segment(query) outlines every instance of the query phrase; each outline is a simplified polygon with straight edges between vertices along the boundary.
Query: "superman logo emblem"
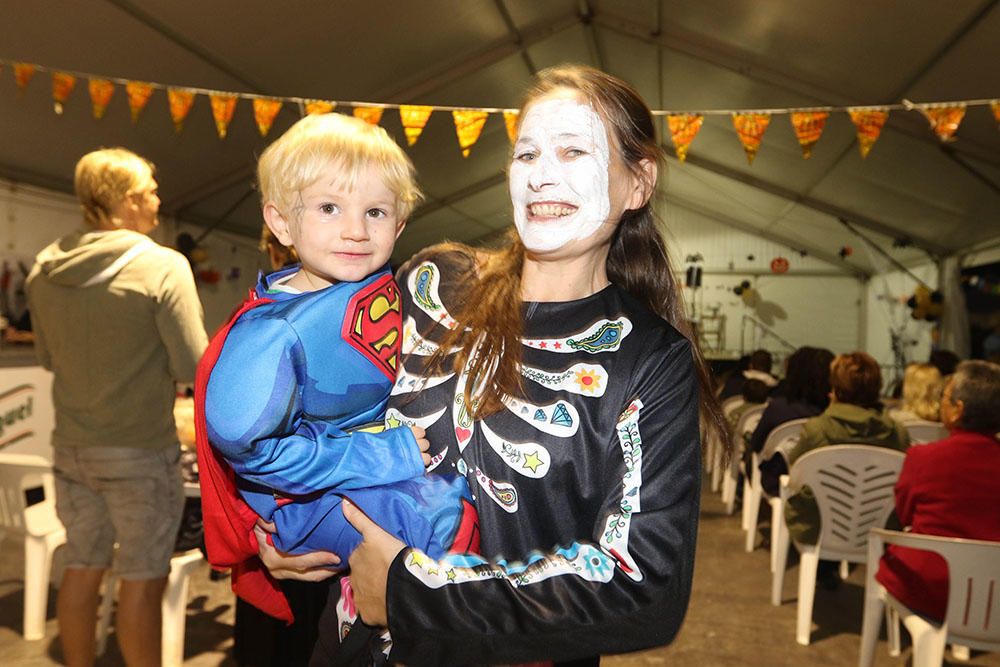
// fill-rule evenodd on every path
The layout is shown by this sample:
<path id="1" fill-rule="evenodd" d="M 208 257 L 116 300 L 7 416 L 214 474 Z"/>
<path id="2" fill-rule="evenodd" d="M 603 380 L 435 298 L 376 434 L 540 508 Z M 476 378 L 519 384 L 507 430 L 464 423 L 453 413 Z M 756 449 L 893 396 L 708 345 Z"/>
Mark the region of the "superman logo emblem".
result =
<path id="1" fill-rule="evenodd" d="M 402 327 L 400 291 L 391 275 L 387 274 L 353 295 L 347 306 L 342 335 L 343 339 L 377 366 L 391 381 L 395 380 L 399 350 L 400 332 Z"/>

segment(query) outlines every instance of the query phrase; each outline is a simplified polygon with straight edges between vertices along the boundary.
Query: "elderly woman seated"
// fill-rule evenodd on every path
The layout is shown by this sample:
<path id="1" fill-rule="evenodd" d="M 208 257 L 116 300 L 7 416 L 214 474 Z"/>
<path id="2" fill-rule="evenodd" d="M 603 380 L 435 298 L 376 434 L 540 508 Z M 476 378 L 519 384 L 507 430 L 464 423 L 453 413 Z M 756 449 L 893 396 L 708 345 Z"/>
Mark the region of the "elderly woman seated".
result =
<path id="1" fill-rule="evenodd" d="M 790 467 L 801 456 L 820 447 L 839 444 L 863 444 L 905 450 L 909 442 L 906 429 L 883 413 L 879 398 L 882 380 L 878 363 L 869 355 L 861 351 L 836 356 L 830 366 L 830 404 L 822 414 L 807 421 L 804 426 L 798 443 L 788 454 Z M 786 504 L 785 517 L 791 538 L 802 544 L 815 544 L 818 540 L 820 529 L 819 511 L 814 496 L 807 486 L 801 492 L 791 497 Z M 821 561 L 818 578 L 826 588 L 836 585 L 835 573 L 830 564 Z"/>
<path id="2" fill-rule="evenodd" d="M 983 540 L 1000 541 L 1000 502 L 996 501 L 1000 476 L 1000 410 L 1000 365 L 983 361 L 968 361 L 960 364 L 945 388 L 941 401 L 941 418 L 951 434 L 942 441 L 909 449 L 896 488 L 896 514 L 901 524 L 916 533 Z M 944 616 L 948 592 L 948 570 L 943 558 L 930 552 L 889 545 L 875 577 L 892 595 L 914 611 L 940 621 Z"/>

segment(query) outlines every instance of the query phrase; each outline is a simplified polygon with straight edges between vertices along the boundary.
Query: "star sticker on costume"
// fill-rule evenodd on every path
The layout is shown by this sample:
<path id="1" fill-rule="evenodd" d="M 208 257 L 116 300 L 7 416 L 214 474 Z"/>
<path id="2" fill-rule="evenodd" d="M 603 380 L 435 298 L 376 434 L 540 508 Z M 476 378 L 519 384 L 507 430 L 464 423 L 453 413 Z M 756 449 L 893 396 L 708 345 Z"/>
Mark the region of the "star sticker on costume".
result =
<path id="1" fill-rule="evenodd" d="M 403 424 L 395 415 L 390 413 L 386 418 L 386 427 L 390 429 L 399 427 Z"/>
<path id="2" fill-rule="evenodd" d="M 536 452 L 538 451 L 533 451 L 525 456 L 523 468 L 529 469 L 533 472 L 537 472 L 537 469 L 543 462 Z"/>
<path id="3" fill-rule="evenodd" d="M 410 560 L 409 564 L 422 568 L 430 562 L 430 559 L 422 552 L 418 550 L 415 550 L 411 552 Z"/>
<path id="4" fill-rule="evenodd" d="M 446 574 L 448 581 L 455 581 L 457 576 L 455 571 L 454 568 L 450 568 L 452 569 L 447 570 Z"/>
<path id="5" fill-rule="evenodd" d="M 575 380 L 583 392 L 593 393 L 600 387 L 600 377 L 594 371 L 586 369 L 581 369 L 575 375 Z"/>
<path id="6" fill-rule="evenodd" d="M 436 568 L 432 568 L 429 567 L 426 572 L 430 575 L 435 575 L 439 574 L 439 570 Z"/>

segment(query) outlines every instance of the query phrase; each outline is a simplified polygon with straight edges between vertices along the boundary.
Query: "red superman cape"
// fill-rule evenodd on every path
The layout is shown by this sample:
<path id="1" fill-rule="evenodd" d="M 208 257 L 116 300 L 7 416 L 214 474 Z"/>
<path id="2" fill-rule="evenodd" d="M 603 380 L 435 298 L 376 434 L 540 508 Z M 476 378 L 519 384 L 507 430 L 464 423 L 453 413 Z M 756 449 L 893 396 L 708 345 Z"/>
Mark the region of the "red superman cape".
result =
<path id="1" fill-rule="evenodd" d="M 195 387 L 195 428 L 206 548 L 211 565 L 218 569 L 231 569 L 232 589 L 236 595 L 265 612 L 290 624 L 295 620 L 292 610 L 282 591 L 258 558 L 258 544 L 253 531 L 258 516 L 238 494 L 233 470 L 220 454 L 212 447 L 208 439 L 205 406 L 205 397 L 210 374 L 218 359 L 230 330 L 244 312 L 273 300 L 258 297 L 253 290 L 250 295 L 224 326 L 215 334 L 197 368 Z"/>

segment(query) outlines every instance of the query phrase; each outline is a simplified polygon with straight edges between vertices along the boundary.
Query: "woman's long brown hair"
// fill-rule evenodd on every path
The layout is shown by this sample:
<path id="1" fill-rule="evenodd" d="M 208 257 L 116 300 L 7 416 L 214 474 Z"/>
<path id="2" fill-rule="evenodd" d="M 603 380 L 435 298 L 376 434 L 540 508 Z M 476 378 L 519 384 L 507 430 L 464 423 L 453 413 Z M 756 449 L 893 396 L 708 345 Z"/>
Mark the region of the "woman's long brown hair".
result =
<path id="1" fill-rule="evenodd" d="M 454 243 L 450 249 L 466 253 L 477 267 L 468 277 L 466 295 L 455 317 L 460 326 L 448 332 L 436 353 L 427 361 L 430 368 L 442 368 L 449 349 L 460 348 L 454 362 L 454 372 L 461 372 L 471 358 L 464 398 L 466 407 L 476 419 L 502 411 L 504 398 L 523 397 L 521 337 L 524 330 L 520 280 L 526 250 L 515 233 L 509 245 L 488 255 Z M 731 447 L 727 424 L 714 394 L 709 369 L 684 311 L 684 303 L 654 216 L 651 196 L 641 208 L 625 212 L 613 236 L 607 264 L 608 278 L 663 318 L 690 341 L 700 391 L 699 406 L 703 424 L 725 444 L 727 452 Z M 577 90 L 607 122 L 627 167 L 641 178 L 643 161 L 663 164 L 663 152 L 657 140 L 652 114 L 638 93 L 624 81 L 593 68 L 569 64 L 540 71 L 521 108 L 521 118 L 527 105 L 559 88 Z"/>

